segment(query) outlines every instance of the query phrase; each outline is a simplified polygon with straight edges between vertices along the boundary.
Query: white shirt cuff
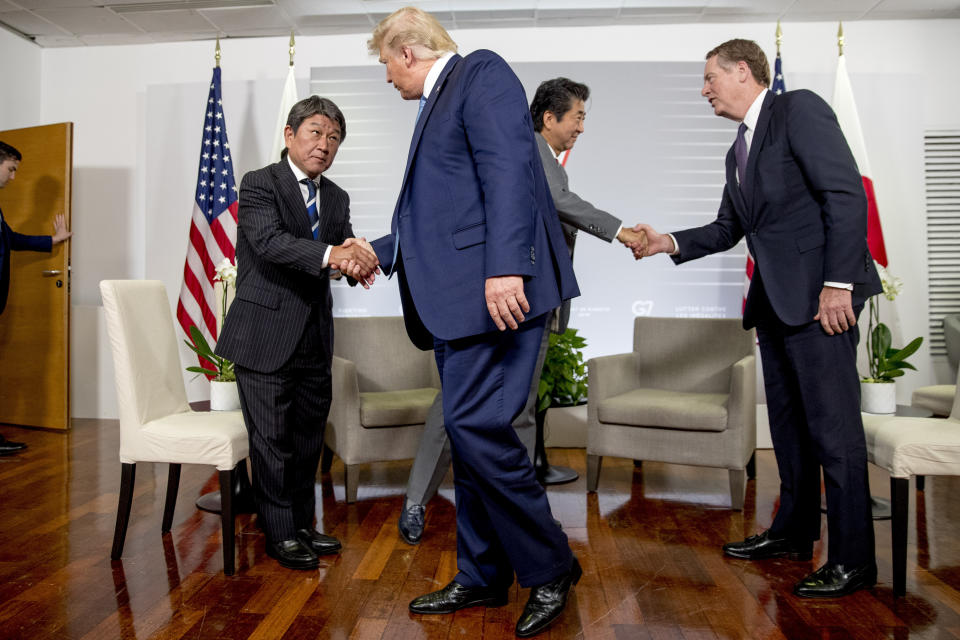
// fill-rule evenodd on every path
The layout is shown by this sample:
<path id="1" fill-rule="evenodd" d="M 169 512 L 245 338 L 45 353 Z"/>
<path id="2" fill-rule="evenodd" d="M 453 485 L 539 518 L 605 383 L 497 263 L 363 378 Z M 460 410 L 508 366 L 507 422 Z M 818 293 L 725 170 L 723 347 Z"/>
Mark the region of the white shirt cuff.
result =
<path id="1" fill-rule="evenodd" d="M 854 285 L 851 283 L 844 283 L 828 281 L 824 281 L 824 286 L 833 288 L 844 289 L 849 291 L 853 291 Z"/>
<path id="2" fill-rule="evenodd" d="M 676 239 L 672 233 L 665 234 L 670 238 L 673 243 L 674 249 L 673 251 L 668 253 L 668 255 L 676 255 L 680 252 L 678 243 Z"/>
<path id="3" fill-rule="evenodd" d="M 333 247 L 332 245 L 328 245 L 324 255 L 322 263 L 320 268 L 324 268 L 328 266 L 331 252 Z"/>

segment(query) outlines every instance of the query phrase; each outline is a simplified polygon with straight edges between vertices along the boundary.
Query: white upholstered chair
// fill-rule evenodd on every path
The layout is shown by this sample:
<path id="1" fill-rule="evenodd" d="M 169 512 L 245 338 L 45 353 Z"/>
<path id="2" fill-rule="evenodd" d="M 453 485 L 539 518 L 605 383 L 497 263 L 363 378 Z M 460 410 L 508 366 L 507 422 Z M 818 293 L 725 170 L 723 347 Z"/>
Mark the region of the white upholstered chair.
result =
<path id="1" fill-rule="evenodd" d="M 418 350 L 409 340 L 402 317 L 358 317 L 354 318 L 334 318 L 334 355 L 332 367 L 332 403 L 325 435 L 325 446 L 340 457 L 345 467 L 345 493 L 348 504 L 356 501 L 360 470 L 359 465 L 374 462 L 410 459 L 415 457 L 428 411 L 440 389 L 440 383 L 433 352 Z M 323 471 L 329 470 L 330 456 L 325 451 Z"/>
<path id="2" fill-rule="evenodd" d="M 194 412 L 187 401 L 177 340 L 165 287 L 158 281 L 104 280 L 100 285 L 114 365 L 120 427 L 121 488 L 111 558 L 115 560 L 121 557 L 131 510 L 136 466 L 138 462 L 169 463 L 167 490 L 161 532 L 168 533 L 172 523 L 182 463 L 213 465 L 218 469 L 222 500 L 223 565 L 225 574 L 233 575 L 235 563 L 233 485 L 237 467 L 248 455 L 248 439 L 241 412 Z"/>
<path id="3" fill-rule="evenodd" d="M 951 411 L 948 418 L 918 418 L 867 414 L 863 414 L 868 460 L 889 472 L 892 509 L 892 555 L 894 595 L 905 594 L 906 574 L 906 552 L 909 497 L 909 480 L 911 476 L 960 476 L 960 390 L 955 390 Z"/>
<path id="4" fill-rule="evenodd" d="M 589 386 L 588 399 L 587 490 L 596 492 L 603 455 L 728 469 L 732 508 L 739 511 L 743 507 L 747 477 L 754 477 L 754 454 L 756 446 L 756 370 L 753 332 L 744 331 L 740 319 L 661 318 L 636 317 L 634 327 L 633 352 L 591 359 L 588 363 Z"/>

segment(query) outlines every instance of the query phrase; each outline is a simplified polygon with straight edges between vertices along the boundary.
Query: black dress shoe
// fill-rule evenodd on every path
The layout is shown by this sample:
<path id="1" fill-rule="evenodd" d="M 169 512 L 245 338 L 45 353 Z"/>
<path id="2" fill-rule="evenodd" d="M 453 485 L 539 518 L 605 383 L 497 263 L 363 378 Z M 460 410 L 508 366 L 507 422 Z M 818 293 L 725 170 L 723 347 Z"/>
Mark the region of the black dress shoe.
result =
<path id="1" fill-rule="evenodd" d="M 342 547 L 340 541 L 333 537 L 318 532 L 311 528 L 309 529 L 298 529 L 296 533 L 299 541 L 313 551 L 317 556 L 330 554 L 338 552 Z"/>
<path id="2" fill-rule="evenodd" d="M 543 585 L 531 589 L 529 598 L 517 623 L 515 631 L 518 637 L 529 637 L 540 633 L 560 616 L 565 606 L 569 592 L 572 586 L 577 583 L 583 573 L 578 561 L 575 557 L 570 571 L 558 578 Z"/>
<path id="3" fill-rule="evenodd" d="M 443 589 L 420 596 L 411 601 L 409 608 L 411 612 L 419 614 L 448 614 L 464 608 L 477 606 L 492 607 L 504 606 L 508 600 L 508 589 L 499 589 L 491 587 L 466 587 L 453 580 Z"/>
<path id="4" fill-rule="evenodd" d="M 317 555 L 308 547 L 296 539 L 291 539 L 277 542 L 267 542 L 266 547 L 267 555 L 277 560 L 280 565 L 286 568 L 298 570 L 312 570 L 318 567 Z"/>
<path id="5" fill-rule="evenodd" d="M 732 557 L 751 560 L 781 557 L 786 557 L 790 559 L 803 561 L 812 559 L 813 541 L 799 541 L 786 538 L 773 537 L 768 530 L 760 534 L 749 537 L 742 541 L 728 543 L 723 545 L 724 554 Z"/>
<path id="6" fill-rule="evenodd" d="M 801 597 L 812 598 L 831 598 L 844 596 L 860 589 L 869 588 L 875 585 L 877 577 L 877 569 L 874 563 L 853 567 L 828 562 L 816 571 L 799 581 L 794 587 L 794 594 Z"/>
<path id="7" fill-rule="evenodd" d="M 15 454 L 27 448 L 26 443 L 15 442 L 7 440 L 0 434 L 0 456 L 11 455 Z"/>
<path id="8" fill-rule="evenodd" d="M 411 545 L 415 545 L 419 543 L 423 534 L 425 523 L 424 515 L 425 511 L 424 506 L 417 504 L 413 504 L 404 509 L 401 514 L 398 523 L 399 532 L 404 541 Z"/>

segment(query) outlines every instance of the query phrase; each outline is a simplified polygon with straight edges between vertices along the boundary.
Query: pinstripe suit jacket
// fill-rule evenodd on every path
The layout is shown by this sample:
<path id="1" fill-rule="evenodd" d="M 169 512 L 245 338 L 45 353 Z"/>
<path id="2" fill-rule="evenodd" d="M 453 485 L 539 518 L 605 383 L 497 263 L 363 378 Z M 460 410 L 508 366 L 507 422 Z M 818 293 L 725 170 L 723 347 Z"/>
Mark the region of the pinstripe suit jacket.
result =
<path id="1" fill-rule="evenodd" d="M 217 344 L 216 353 L 243 367 L 265 373 L 276 371 L 289 360 L 301 338 L 313 305 L 320 304 L 322 322 L 327 325 L 332 343 L 332 306 L 328 268 L 321 266 L 327 246 L 340 244 L 353 233 L 349 218 L 349 198 L 347 193 L 327 178 L 321 176 L 317 192 L 320 223 L 318 240 L 314 240 L 300 186 L 285 159 L 280 162 L 246 174 L 240 186 L 237 243 L 237 292 Z"/>

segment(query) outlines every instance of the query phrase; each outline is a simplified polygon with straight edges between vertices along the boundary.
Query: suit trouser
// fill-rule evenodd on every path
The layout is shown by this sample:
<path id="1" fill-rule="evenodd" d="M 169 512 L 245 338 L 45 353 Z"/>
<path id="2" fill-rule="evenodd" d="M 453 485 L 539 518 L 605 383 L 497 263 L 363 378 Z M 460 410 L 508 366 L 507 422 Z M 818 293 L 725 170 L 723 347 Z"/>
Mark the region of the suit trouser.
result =
<path id="1" fill-rule="evenodd" d="M 773 313 L 760 282 L 762 296 L 757 333 L 760 347 L 772 440 L 780 474 L 780 505 L 770 529 L 771 533 L 803 541 L 820 539 L 820 470 L 822 466 L 827 501 L 828 561 L 853 566 L 875 562 L 874 535 L 869 492 L 865 438 L 860 410 L 859 376 L 856 370 L 856 351 L 860 330 L 855 326 L 841 334 L 827 335 L 817 321 L 793 328 L 784 324 Z"/>
<path id="2" fill-rule="evenodd" d="M 313 526 L 315 506 L 315 477 L 322 446 L 324 429 L 331 401 L 330 348 L 330 328 L 320 321 L 315 309 L 291 359 L 276 372 L 264 373 L 238 366 L 235 367 L 242 411 L 248 431 L 254 488 L 259 517 L 268 540 L 281 541 L 295 538 L 296 530 Z"/>
<path id="3" fill-rule="evenodd" d="M 550 581 L 569 571 L 573 559 L 566 536 L 553 519 L 545 491 L 537 480 L 532 463 L 512 424 L 526 402 L 544 330 L 544 316 L 524 321 L 516 331 L 494 332 L 451 341 L 435 341 L 435 355 L 442 382 L 445 427 L 451 443 L 454 474 L 457 528 L 458 582 L 466 586 L 505 587 L 512 583 L 514 572 L 522 587 L 536 586 Z"/>
<path id="4" fill-rule="evenodd" d="M 411 468 L 406 493 L 407 503 L 425 505 L 435 495 L 449 467 L 451 459 L 449 441 L 444 427 L 441 392 L 436 398 L 429 411 L 417 453 Z M 512 423 L 531 460 L 534 459 L 536 435 L 536 411 L 539 381 L 549 343 L 550 330 L 546 330 L 543 335 L 528 397 L 524 408 Z M 554 311 L 546 313 L 546 323 L 548 327 Z"/>

